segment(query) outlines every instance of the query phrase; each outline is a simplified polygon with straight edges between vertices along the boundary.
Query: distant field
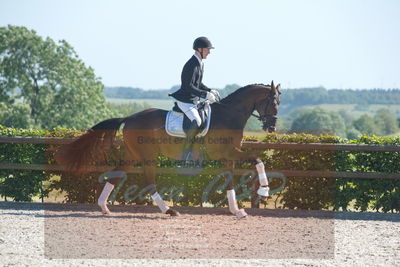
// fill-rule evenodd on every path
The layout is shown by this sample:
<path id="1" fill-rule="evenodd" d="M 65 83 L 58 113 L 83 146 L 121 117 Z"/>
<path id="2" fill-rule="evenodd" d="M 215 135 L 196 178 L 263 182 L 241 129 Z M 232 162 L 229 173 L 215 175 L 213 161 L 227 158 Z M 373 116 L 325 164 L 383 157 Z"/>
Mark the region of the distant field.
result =
<path id="1" fill-rule="evenodd" d="M 107 101 L 111 103 L 118 104 L 141 103 L 140 104 L 146 103 L 155 108 L 167 109 L 167 110 L 172 108 L 173 104 L 173 99 L 171 98 L 170 100 L 166 99 L 132 99 L 112 98 L 106 98 Z"/>
<path id="2" fill-rule="evenodd" d="M 380 109 L 389 109 L 389 110 L 397 115 L 400 115 L 400 104 L 398 105 L 389 105 L 373 104 L 369 105 L 347 104 L 321 104 L 319 105 L 313 105 L 303 106 L 306 108 L 315 108 L 319 107 L 325 110 L 332 111 L 336 112 L 340 110 L 345 110 L 351 113 L 354 117 L 358 117 L 364 114 L 368 114 L 368 115 L 372 116 Z"/>
<path id="3" fill-rule="evenodd" d="M 388 109 L 392 112 L 399 116 L 400 116 L 400 105 L 387 105 L 373 104 L 369 105 L 347 104 L 322 104 L 318 105 L 312 105 L 302 106 L 302 108 L 316 108 L 318 107 L 323 109 L 329 111 L 337 112 L 341 110 L 345 110 L 349 112 L 352 116 L 356 118 L 364 114 L 372 116 L 380 109 Z M 133 99 L 111 98 L 107 98 L 107 101 L 116 104 L 140 103 L 141 104 L 146 103 L 152 107 L 164 109 L 168 110 L 172 108 L 173 104 L 173 99 Z"/>

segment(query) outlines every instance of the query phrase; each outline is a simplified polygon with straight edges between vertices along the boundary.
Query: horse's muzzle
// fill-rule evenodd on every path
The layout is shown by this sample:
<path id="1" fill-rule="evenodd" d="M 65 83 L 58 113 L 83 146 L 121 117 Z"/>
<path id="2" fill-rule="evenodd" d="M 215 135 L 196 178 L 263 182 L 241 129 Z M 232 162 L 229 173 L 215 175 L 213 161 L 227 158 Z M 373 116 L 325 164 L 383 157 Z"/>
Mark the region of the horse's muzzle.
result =
<path id="1" fill-rule="evenodd" d="M 276 131 L 276 127 L 275 126 L 271 126 L 267 128 L 268 133 L 272 133 Z"/>

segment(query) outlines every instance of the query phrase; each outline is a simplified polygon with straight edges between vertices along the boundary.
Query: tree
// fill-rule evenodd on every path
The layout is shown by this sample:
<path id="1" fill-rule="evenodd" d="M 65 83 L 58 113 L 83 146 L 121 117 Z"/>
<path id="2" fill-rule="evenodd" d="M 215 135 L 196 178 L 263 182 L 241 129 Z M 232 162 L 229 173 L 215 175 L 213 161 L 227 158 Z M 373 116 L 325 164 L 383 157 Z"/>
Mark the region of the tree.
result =
<path id="1" fill-rule="evenodd" d="M 30 107 L 26 104 L 18 104 L 10 105 L 6 103 L 1 103 L 0 101 L 0 123 L 4 126 L 18 128 L 24 128 L 24 129 L 28 128 L 34 124 L 33 120 L 31 119 L 29 114 L 30 112 Z"/>
<path id="2" fill-rule="evenodd" d="M 382 109 L 378 110 L 374 117 L 375 125 L 376 123 L 377 127 L 382 134 L 383 135 L 388 135 L 396 133 L 399 129 L 397 123 L 396 116 L 387 109 Z"/>
<path id="3" fill-rule="evenodd" d="M 346 130 L 346 134 L 348 139 L 355 139 L 359 138 L 362 134 L 356 129 L 352 126 L 349 126 Z"/>
<path id="4" fill-rule="evenodd" d="M 260 131 L 262 129 L 262 125 L 259 120 L 254 117 L 250 117 L 245 126 L 245 130 L 250 131 Z"/>
<path id="5" fill-rule="evenodd" d="M 114 111 L 117 116 L 120 117 L 126 117 L 138 112 L 139 112 L 152 107 L 146 102 L 140 103 L 133 102 L 135 103 L 123 103 L 119 104 L 107 103 L 107 106 Z"/>
<path id="6" fill-rule="evenodd" d="M 344 109 L 340 109 L 338 112 L 338 113 L 342 118 L 346 126 L 350 126 L 351 125 L 353 120 L 354 120 L 354 116 L 347 110 Z"/>
<path id="7" fill-rule="evenodd" d="M 345 127 L 344 123 L 342 119 L 338 114 L 331 112 L 326 111 L 320 108 L 313 109 L 304 111 L 294 119 L 292 125 L 291 130 L 311 131 L 319 130 L 326 131 L 332 131 L 337 135 L 342 137 L 346 137 Z"/>
<path id="8" fill-rule="evenodd" d="M 377 129 L 376 125 L 374 121 L 371 117 L 366 114 L 365 114 L 361 116 L 357 119 L 358 120 L 353 121 L 353 125 L 356 130 L 363 134 L 369 134 L 367 135 L 377 134 Z"/>
<path id="9" fill-rule="evenodd" d="M 27 112 L 32 122 L 31 127 L 50 129 L 59 126 L 73 128 L 85 129 L 100 120 L 110 116 L 110 110 L 106 107 L 103 93 L 104 87 L 99 78 L 95 76 L 93 69 L 85 66 L 74 50 L 66 41 L 62 40 L 57 44 L 50 38 L 43 39 L 32 30 L 22 27 L 8 25 L 7 27 L 0 27 L 0 101 L 11 110 L 16 109 Z M 23 108 L 19 107 L 14 103 L 24 104 Z"/>
<path id="10" fill-rule="evenodd" d="M 221 97 L 225 97 L 232 93 L 241 87 L 242 86 L 240 86 L 236 84 L 228 84 L 230 85 L 226 85 L 223 89 L 219 90 Z"/>

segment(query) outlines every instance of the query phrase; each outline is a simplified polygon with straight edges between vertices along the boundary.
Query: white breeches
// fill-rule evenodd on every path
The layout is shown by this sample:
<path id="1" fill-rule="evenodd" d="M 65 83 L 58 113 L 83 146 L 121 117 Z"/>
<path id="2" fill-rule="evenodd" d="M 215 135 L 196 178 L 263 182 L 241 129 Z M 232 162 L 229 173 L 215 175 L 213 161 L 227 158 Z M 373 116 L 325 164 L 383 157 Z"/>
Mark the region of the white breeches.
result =
<path id="1" fill-rule="evenodd" d="M 202 122 L 201 118 L 197 109 L 197 107 L 195 104 L 191 103 L 186 103 L 178 101 L 176 101 L 178 106 L 185 114 L 190 120 L 191 121 L 195 120 L 199 128 Z"/>

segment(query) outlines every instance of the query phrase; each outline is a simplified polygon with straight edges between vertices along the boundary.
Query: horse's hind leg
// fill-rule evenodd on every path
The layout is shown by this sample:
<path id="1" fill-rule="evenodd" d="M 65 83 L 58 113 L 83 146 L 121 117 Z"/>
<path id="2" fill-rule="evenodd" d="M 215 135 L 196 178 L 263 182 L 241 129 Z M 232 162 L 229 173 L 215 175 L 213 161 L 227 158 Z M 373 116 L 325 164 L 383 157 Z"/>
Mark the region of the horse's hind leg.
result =
<path id="1" fill-rule="evenodd" d="M 157 191 L 156 186 L 155 180 L 156 174 L 156 166 L 145 166 L 143 167 L 144 171 L 144 174 L 149 188 L 149 192 L 154 202 L 156 202 L 157 206 L 160 208 L 161 212 L 165 214 L 169 214 L 171 216 L 180 216 L 179 212 L 173 209 L 166 205 L 162 198 Z"/>
<path id="2" fill-rule="evenodd" d="M 163 213 L 168 214 L 171 216 L 178 216 L 180 215 L 179 212 L 171 208 L 166 205 L 162 198 L 156 190 L 155 193 L 151 194 L 152 199 L 156 202 L 157 206 L 159 207 L 162 212 Z"/>
<path id="3" fill-rule="evenodd" d="M 125 169 L 125 168 L 118 167 L 113 170 L 108 172 L 106 172 L 100 175 L 99 180 L 100 183 L 106 182 L 98 198 L 98 204 L 102 210 L 102 214 L 106 215 L 110 214 L 110 212 L 107 206 L 107 202 L 109 197 L 111 193 L 114 189 L 116 184 L 117 186 L 121 181 L 122 180 L 127 179 L 127 175 Z"/>
<path id="4" fill-rule="evenodd" d="M 103 186 L 101 193 L 98 198 L 98 205 L 101 209 L 102 210 L 102 214 L 107 215 L 111 214 L 107 206 L 107 201 L 110 195 L 114 188 L 114 185 L 108 182 Z"/>
<path id="5" fill-rule="evenodd" d="M 98 202 L 97 202 L 101 209 L 103 214 L 107 215 L 111 213 L 110 212 L 107 206 L 107 202 L 110 195 L 116 186 L 122 185 L 126 181 L 127 177 L 127 172 L 132 168 L 134 164 L 133 155 L 131 151 L 128 149 L 124 157 L 124 161 L 120 161 L 118 166 L 111 171 L 106 172 L 101 174 L 99 178 L 100 185 L 103 184 L 105 185 L 102 187 L 100 195 L 98 195 Z M 100 190 L 97 191 L 100 192 Z"/>

